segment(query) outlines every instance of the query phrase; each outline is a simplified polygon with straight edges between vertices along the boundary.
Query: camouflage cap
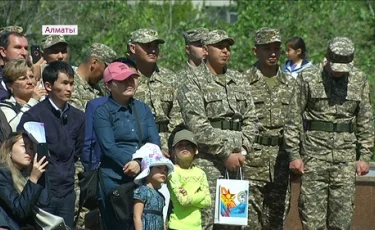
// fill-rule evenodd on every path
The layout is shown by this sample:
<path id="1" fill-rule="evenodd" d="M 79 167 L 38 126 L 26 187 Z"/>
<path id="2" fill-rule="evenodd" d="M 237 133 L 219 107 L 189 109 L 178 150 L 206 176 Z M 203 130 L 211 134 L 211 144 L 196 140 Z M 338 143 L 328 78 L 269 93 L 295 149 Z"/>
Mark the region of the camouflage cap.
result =
<path id="1" fill-rule="evenodd" d="M 276 42 L 281 42 L 281 38 L 279 30 L 271 28 L 263 27 L 265 28 L 262 28 L 257 31 L 256 30 L 255 40 L 255 44 L 257 45 L 268 44 Z"/>
<path id="2" fill-rule="evenodd" d="M 329 55 L 327 57 L 330 64 L 331 69 L 336 72 L 350 72 L 353 67 L 353 63 L 355 49 L 354 44 L 349 38 L 345 37 L 336 37 L 329 41 L 327 54 Z"/>
<path id="3" fill-rule="evenodd" d="M 208 29 L 201 27 L 202 28 L 193 29 L 183 32 L 183 36 L 185 40 L 185 43 L 200 42 L 202 42 L 207 35 L 209 31 Z"/>
<path id="4" fill-rule="evenodd" d="M 23 32 L 23 28 L 19 26 L 8 26 L 0 28 L 0 33 L 12 32 L 16 32 L 21 33 Z"/>
<path id="5" fill-rule="evenodd" d="M 68 45 L 68 43 L 65 39 L 63 35 L 48 35 L 44 37 L 41 44 L 43 50 L 47 49 L 59 43 L 63 43 L 67 45 Z"/>
<path id="6" fill-rule="evenodd" d="M 159 38 L 158 33 L 158 32 L 152 29 L 142 28 L 144 29 L 139 29 L 131 33 L 131 37 L 130 39 L 131 43 L 149 43 L 155 41 L 156 41 L 160 44 L 164 44 L 165 42 L 164 40 Z"/>
<path id="7" fill-rule="evenodd" d="M 205 45 L 211 45 L 216 44 L 220 42 L 225 40 L 229 41 L 230 45 L 232 45 L 234 44 L 234 40 L 230 37 L 228 35 L 224 30 L 212 30 L 214 31 L 210 31 L 204 39 L 202 43 Z"/>
<path id="8" fill-rule="evenodd" d="M 99 43 L 93 43 L 90 47 L 86 54 L 86 57 L 96 57 L 100 59 L 108 65 L 110 63 L 115 59 L 116 59 L 117 54 L 116 53 L 113 49 L 106 45 Z"/>

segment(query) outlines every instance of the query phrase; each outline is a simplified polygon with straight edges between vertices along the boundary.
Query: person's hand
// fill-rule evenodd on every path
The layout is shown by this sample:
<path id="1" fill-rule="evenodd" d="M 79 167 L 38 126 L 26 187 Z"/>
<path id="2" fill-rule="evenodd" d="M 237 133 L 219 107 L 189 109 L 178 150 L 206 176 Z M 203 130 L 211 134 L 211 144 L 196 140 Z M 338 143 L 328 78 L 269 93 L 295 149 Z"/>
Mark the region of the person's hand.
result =
<path id="1" fill-rule="evenodd" d="M 170 156 L 167 150 L 163 149 L 162 148 L 162 153 L 166 158 L 170 158 Z"/>
<path id="2" fill-rule="evenodd" d="M 224 160 L 224 164 L 226 168 L 230 171 L 235 171 L 240 167 L 242 166 L 245 160 L 245 156 L 244 156 L 239 153 L 232 153 Z"/>
<path id="3" fill-rule="evenodd" d="M 38 162 L 37 159 L 37 153 L 35 153 L 32 170 L 30 176 L 29 180 L 36 184 L 37 183 L 39 179 L 45 171 L 45 167 L 47 166 L 48 162 L 49 161 L 45 161 L 46 157 L 47 156 L 42 157 Z"/>
<path id="4" fill-rule="evenodd" d="M 133 176 L 137 175 L 140 171 L 140 166 L 138 162 L 133 160 L 129 162 L 123 167 L 123 172 L 129 176 Z"/>
<path id="5" fill-rule="evenodd" d="M 43 81 L 39 80 L 34 88 L 32 95 L 32 99 L 33 98 L 38 101 L 43 97 L 41 96 L 46 96 L 47 94 L 47 92 L 45 88 L 43 87 L 41 87 L 42 82 Z"/>
<path id="6" fill-rule="evenodd" d="M 305 169 L 304 168 L 304 164 L 302 160 L 303 159 L 298 159 L 291 161 L 289 164 L 289 168 L 293 173 L 298 174 L 304 174 Z"/>
<path id="7" fill-rule="evenodd" d="M 183 188 L 181 187 L 180 186 L 179 191 L 183 196 L 186 196 L 187 195 L 187 191 Z"/>
<path id="8" fill-rule="evenodd" d="M 369 164 L 368 162 L 358 161 L 357 164 L 357 175 L 360 176 L 366 175 L 369 171 Z"/>

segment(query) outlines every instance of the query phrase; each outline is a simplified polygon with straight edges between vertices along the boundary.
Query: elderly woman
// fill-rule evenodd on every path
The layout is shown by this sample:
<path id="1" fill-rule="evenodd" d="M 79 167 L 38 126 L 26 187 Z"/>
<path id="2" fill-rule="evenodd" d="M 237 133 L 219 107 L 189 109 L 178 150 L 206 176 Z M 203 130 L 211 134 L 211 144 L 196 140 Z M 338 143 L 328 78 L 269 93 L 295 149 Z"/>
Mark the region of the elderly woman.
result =
<path id="1" fill-rule="evenodd" d="M 3 70 L 3 75 L 4 81 L 9 89 L 11 93 L 10 99 L 3 100 L 0 104 L 0 108 L 6 116 L 7 120 L 11 127 L 13 132 L 15 132 L 17 127 L 24 112 L 25 112 L 40 101 L 43 96 L 47 94 L 46 90 L 41 86 L 41 82 L 36 82 L 32 69 L 32 64 L 27 60 L 21 59 L 23 60 L 12 60 L 6 63 Z"/>
<path id="2" fill-rule="evenodd" d="M 156 125 L 151 111 L 147 105 L 133 98 L 138 85 L 138 80 L 139 74 L 131 69 L 125 64 L 118 62 L 113 62 L 104 70 L 104 81 L 111 92 L 108 100 L 97 109 L 94 115 L 94 130 L 98 141 L 102 150 L 102 159 L 100 164 L 103 186 L 100 186 L 101 192 L 99 206 L 102 216 L 103 224 L 104 229 L 113 230 L 122 229 L 120 230 L 132 229 L 133 222 L 126 223 L 119 221 L 116 217 L 109 200 L 109 195 L 112 189 L 122 184 L 133 181 L 135 176 L 140 170 L 140 160 L 133 160 L 133 155 L 141 146 L 147 142 L 160 146 L 160 139 Z M 133 220 L 132 215 L 128 219 Z"/>
<path id="3" fill-rule="evenodd" d="M 49 199 L 49 186 L 45 185 L 46 180 L 42 180 L 42 176 L 48 163 L 43 156 L 38 162 L 37 155 L 33 153 L 32 144 L 31 140 L 24 133 L 12 133 L 4 142 L 0 150 L 0 214 L 3 218 L 3 222 L 0 222 L 0 228 L 13 230 L 24 229 L 32 229 L 35 225 L 33 207 L 48 205 Z"/>

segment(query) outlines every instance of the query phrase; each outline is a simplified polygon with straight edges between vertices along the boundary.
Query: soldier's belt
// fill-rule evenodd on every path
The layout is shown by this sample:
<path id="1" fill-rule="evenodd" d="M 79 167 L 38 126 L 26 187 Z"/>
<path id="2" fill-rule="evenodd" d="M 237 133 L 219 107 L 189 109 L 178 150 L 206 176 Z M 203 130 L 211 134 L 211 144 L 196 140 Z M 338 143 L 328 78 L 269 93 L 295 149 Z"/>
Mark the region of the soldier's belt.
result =
<path id="1" fill-rule="evenodd" d="M 168 126 L 169 122 L 168 121 L 165 121 L 161 122 L 157 122 L 156 125 L 158 129 L 159 134 L 160 133 L 164 132 L 168 132 L 169 131 Z"/>
<path id="2" fill-rule="evenodd" d="M 210 123 L 212 127 L 224 130 L 226 130 L 241 131 L 242 122 L 233 121 L 229 120 L 228 121 L 224 120 L 225 121 L 211 121 Z"/>
<path id="3" fill-rule="evenodd" d="M 275 146 L 282 145 L 283 143 L 283 138 L 278 136 L 261 136 L 259 135 L 255 137 L 255 142 L 262 145 L 269 146 Z"/>
<path id="4" fill-rule="evenodd" d="M 322 121 L 305 121 L 305 126 L 306 130 L 316 131 L 335 132 L 347 132 L 351 133 L 354 131 L 354 127 L 353 123 L 338 123 Z"/>

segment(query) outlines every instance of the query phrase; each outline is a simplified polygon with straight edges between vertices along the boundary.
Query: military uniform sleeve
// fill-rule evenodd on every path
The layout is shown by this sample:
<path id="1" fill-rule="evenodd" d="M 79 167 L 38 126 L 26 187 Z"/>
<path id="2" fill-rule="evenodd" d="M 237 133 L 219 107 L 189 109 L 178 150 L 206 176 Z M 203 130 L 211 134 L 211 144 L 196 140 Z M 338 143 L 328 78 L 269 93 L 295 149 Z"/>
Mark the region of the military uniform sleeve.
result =
<path id="1" fill-rule="evenodd" d="M 367 162 L 371 160 L 373 151 L 374 143 L 374 129 L 372 111 L 370 100 L 369 84 L 366 78 L 361 95 L 361 101 L 359 104 L 359 109 L 357 115 L 357 130 L 356 134 L 359 147 L 360 160 Z"/>
<path id="2" fill-rule="evenodd" d="M 212 127 L 207 116 L 206 115 L 204 97 L 198 85 L 192 76 L 186 76 L 183 83 L 180 86 L 177 93 L 178 94 L 177 98 L 181 108 L 182 116 L 188 129 L 192 131 L 196 136 L 198 144 L 200 147 L 202 152 L 216 155 L 222 159 L 226 159 L 232 151 L 241 146 L 235 146 L 235 142 L 228 133 L 227 131 Z"/>
<path id="3" fill-rule="evenodd" d="M 308 93 L 308 88 L 306 84 L 303 80 L 302 75 L 297 76 L 297 81 L 294 87 L 292 95 L 290 102 L 288 113 L 285 124 L 284 129 L 284 138 L 287 152 L 289 156 L 289 161 L 294 161 L 292 160 L 300 159 L 300 150 L 299 146 L 300 146 L 301 135 L 303 132 L 303 120 L 302 116 L 305 109 L 307 103 Z"/>
<path id="4" fill-rule="evenodd" d="M 81 98 L 78 91 L 78 88 L 77 88 L 73 91 L 72 96 L 69 102 L 69 104 L 70 104 L 74 107 L 84 112 L 86 107 L 86 101 Z"/>

